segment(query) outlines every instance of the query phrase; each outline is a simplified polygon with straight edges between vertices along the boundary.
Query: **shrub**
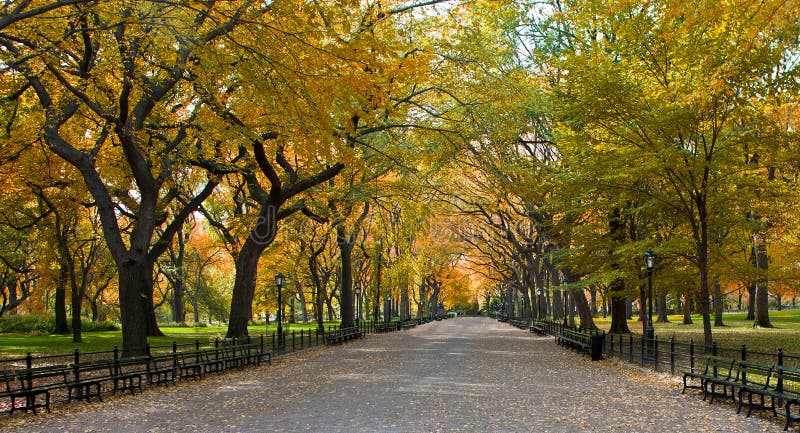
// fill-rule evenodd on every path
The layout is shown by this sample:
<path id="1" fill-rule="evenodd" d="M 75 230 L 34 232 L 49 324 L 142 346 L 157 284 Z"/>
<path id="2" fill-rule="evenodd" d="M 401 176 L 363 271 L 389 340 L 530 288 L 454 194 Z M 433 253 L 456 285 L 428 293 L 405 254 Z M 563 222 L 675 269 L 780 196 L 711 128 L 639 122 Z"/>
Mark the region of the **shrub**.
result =
<path id="1" fill-rule="evenodd" d="M 116 331 L 121 329 L 119 325 L 113 322 L 109 321 L 100 321 L 96 322 L 86 321 L 82 320 L 81 327 L 82 332 L 87 332 L 110 331 Z"/>
<path id="2" fill-rule="evenodd" d="M 0 319 L 0 332 L 5 333 L 23 333 L 27 334 L 34 333 L 38 335 L 45 335 L 51 333 L 55 326 L 55 321 L 53 316 L 48 314 L 26 315 L 17 314 L 13 315 L 6 315 Z"/>

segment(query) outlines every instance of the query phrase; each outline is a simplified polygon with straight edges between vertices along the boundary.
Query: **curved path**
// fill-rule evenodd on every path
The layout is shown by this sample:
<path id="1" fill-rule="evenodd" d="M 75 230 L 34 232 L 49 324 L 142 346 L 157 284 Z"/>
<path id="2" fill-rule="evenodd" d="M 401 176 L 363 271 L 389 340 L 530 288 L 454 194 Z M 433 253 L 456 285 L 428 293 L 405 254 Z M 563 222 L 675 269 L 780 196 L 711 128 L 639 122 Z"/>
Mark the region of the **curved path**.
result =
<path id="1" fill-rule="evenodd" d="M 147 389 L 142 395 L 109 397 L 104 404 L 74 404 L 55 408 L 51 415 L 0 417 L 0 431 L 21 432 L 350 432 L 711 432 L 782 431 L 776 420 L 743 417 L 727 404 L 708 405 L 697 394 L 681 395 L 676 379 L 630 368 L 611 361 L 594 362 L 556 345 L 550 337 L 539 337 L 486 318 L 460 318 L 420 326 L 408 331 L 372 336 L 340 346 L 314 349 L 275 360 L 272 365 L 181 383 L 171 388 Z"/>

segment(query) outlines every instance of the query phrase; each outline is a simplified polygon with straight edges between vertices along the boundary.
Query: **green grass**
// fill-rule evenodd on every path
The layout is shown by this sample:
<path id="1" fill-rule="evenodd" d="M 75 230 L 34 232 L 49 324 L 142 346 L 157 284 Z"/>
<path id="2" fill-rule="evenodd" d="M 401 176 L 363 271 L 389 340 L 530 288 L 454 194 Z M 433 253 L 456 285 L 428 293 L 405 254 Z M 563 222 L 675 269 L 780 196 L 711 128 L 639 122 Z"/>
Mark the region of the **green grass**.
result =
<path id="1" fill-rule="evenodd" d="M 10 358 L 24 356 L 29 352 L 35 356 L 72 353 L 76 348 L 81 352 L 89 352 L 113 350 L 114 345 L 121 348 L 122 344 L 121 331 L 101 331 L 99 332 L 82 332 L 82 343 L 72 343 L 72 335 L 50 335 L 0 334 L 0 358 Z M 228 328 L 224 326 L 190 327 L 166 327 L 160 327 L 165 336 L 161 337 L 148 337 L 151 346 L 167 346 L 175 342 L 179 344 L 192 344 L 199 339 L 201 345 L 208 344 L 216 338 L 223 339 Z M 265 328 L 269 333 L 276 332 L 277 325 L 272 323 L 269 327 L 262 326 L 248 326 L 248 334 L 253 338 L 265 333 Z M 303 330 L 316 329 L 316 322 L 307 324 L 284 324 L 283 329 L 290 332 Z M 324 322 L 326 327 L 338 322 Z"/>
<path id="2" fill-rule="evenodd" d="M 792 355 L 800 355 L 800 310 L 770 311 L 770 320 L 774 328 L 753 328 L 753 321 L 745 319 L 746 313 L 724 313 L 723 318 L 724 327 L 714 327 L 712 315 L 712 336 L 719 346 L 738 347 L 745 345 L 750 350 L 773 353 L 779 348 Z M 669 323 L 654 323 L 655 336 L 660 339 L 667 339 L 674 336 L 676 340 L 686 341 L 692 339 L 700 344 L 703 340 L 703 327 L 701 315 L 692 315 L 693 324 L 687 325 L 682 325 L 683 315 L 669 315 Z M 642 334 L 642 323 L 635 319 L 628 322 L 629 329 L 634 333 Z M 596 318 L 595 322 L 598 327 L 607 331 L 610 327 L 610 317 L 606 318 Z"/>

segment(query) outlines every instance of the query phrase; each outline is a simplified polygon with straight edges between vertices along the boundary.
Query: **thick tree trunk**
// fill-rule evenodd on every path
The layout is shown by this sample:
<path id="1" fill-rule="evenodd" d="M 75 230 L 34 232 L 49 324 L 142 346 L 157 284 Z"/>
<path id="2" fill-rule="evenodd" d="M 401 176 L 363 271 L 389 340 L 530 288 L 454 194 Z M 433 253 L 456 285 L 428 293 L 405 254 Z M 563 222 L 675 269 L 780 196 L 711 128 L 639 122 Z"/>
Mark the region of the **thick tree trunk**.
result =
<path id="1" fill-rule="evenodd" d="M 179 323 L 185 322 L 186 316 L 184 305 L 185 299 L 185 280 L 181 274 L 173 286 L 171 306 L 172 310 L 172 318 L 174 322 Z"/>
<path id="2" fill-rule="evenodd" d="M 252 305 L 257 275 L 257 267 L 261 254 L 268 244 L 261 242 L 254 241 L 252 236 L 245 241 L 235 263 L 236 271 L 230 311 L 230 316 L 226 338 L 242 338 L 247 336 L 247 327 L 252 317 Z"/>
<path id="3" fill-rule="evenodd" d="M 723 314 L 724 310 L 723 299 L 721 292 L 721 289 L 718 277 L 714 276 L 712 279 L 712 295 L 714 318 L 714 327 L 720 327 L 725 326 L 723 320 Z"/>
<path id="4" fill-rule="evenodd" d="M 692 306 L 692 297 L 690 291 L 687 290 L 683 295 L 684 299 L 683 306 L 683 325 L 689 325 L 693 323 L 692 317 L 691 316 L 693 307 Z"/>
<path id="5" fill-rule="evenodd" d="M 337 228 L 337 244 L 340 250 L 341 268 L 340 306 L 341 328 L 354 327 L 354 314 L 352 290 L 352 251 L 354 243 L 351 235 L 348 234 L 344 226 L 340 225 Z"/>
<path id="6" fill-rule="evenodd" d="M 148 263 L 141 259 L 137 261 L 134 259 L 124 262 L 117 268 L 119 277 L 120 317 L 122 324 L 123 356 L 127 357 L 131 356 L 146 355 L 147 337 L 148 333 L 147 324 L 148 316 L 146 312 L 146 303 L 142 301 L 142 297 L 148 292 L 147 287 L 152 287 L 152 263 Z"/>
<path id="7" fill-rule="evenodd" d="M 656 297 L 658 314 L 657 321 L 659 323 L 669 323 L 667 308 L 667 304 L 666 293 L 660 292 Z"/>
<path id="8" fill-rule="evenodd" d="M 628 310 L 629 302 L 624 293 L 625 289 L 623 280 L 617 279 L 610 284 L 609 290 L 609 294 L 611 298 L 611 324 L 609 332 L 615 334 L 626 334 L 631 332 L 627 324 Z"/>
<path id="9" fill-rule="evenodd" d="M 55 334 L 64 335 L 69 334 L 70 330 L 67 322 L 66 303 L 66 287 L 68 283 L 68 276 L 69 270 L 62 264 L 59 270 L 59 275 L 55 290 L 55 303 L 54 307 L 55 319 L 55 327 L 53 333 Z"/>
<path id="10" fill-rule="evenodd" d="M 773 328 L 769 318 L 769 301 L 768 286 L 767 282 L 756 276 L 755 287 L 755 321 L 754 325 L 758 327 Z M 768 268 L 768 259 L 766 245 L 761 241 L 754 245 L 754 253 L 755 265 L 758 271 L 765 272 Z"/>
<path id="11" fill-rule="evenodd" d="M 82 326 L 81 319 L 82 305 L 83 293 L 78 288 L 74 287 L 71 298 L 71 305 L 72 315 L 71 319 L 72 325 L 72 338 L 74 343 L 80 343 L 82 340 Z"/>

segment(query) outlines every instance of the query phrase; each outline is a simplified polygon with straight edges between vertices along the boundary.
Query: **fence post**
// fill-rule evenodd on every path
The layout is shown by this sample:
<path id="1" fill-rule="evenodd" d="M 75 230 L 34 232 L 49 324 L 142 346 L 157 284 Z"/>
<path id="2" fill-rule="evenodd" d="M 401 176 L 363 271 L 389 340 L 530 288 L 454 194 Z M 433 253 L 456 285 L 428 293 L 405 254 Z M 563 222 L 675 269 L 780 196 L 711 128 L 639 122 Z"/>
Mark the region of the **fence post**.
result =
<path id="1" fill-rule="evenodd" d="M 777 366 L 779 369 L 783 366 L 784 358 L 784 354 L 782 348 L 778 348 L 777 351 Z M 783 381 L 781 376 L 779 376 L 776 385 L 776 389 L 779 393 L 783 391 Z"/>
<path id="2" fill-rule="evenodd" d="M 295 348 L 295 330 L 292 330 L 292 350 L 293 352 L 296 351 Z"/>
<path id="3" fill-rule="evenodd" d="M 79 350 L 77 347 L 74 351 L 74 365 L 73 363 L 74 377 L 75 381 L 78 382 L 80 381 L 80 370 L 79 366 L 80 360 Z"/>
<path id="4" fill-rule="evenodd" d="M 743 344 L 741 347 L 741 360 L 743 361 L 747 359 L 747 353 L 746 346 Z M 747 384 L 747 375 L 746 371 L 742 371 L 742 374 L 741 379 L 743 384 Z"/>
<path id="5" fill-rule="evenodd" d="M 26 356 L 26 370 L 27 368 L 26 376 L 26 380 L 28 388 L 28 389 L 32 389 L 33 386 L 32 381 L 32 355 L 29 351 Z"/>
<path id="6" fill-rule="evenodd" d="M 659 345 L 659 341 L 657 336 L 656 336 L 653 341 L 654 345 L 653 358 L 653 365 L 654 371 L 658 371 L 658 361 Z"/>
<path id="7" fill-rule="evenodd" d="M 675 375 L 675 341 L 674 336 L 670 336 L 670 368 L 671 374 Z"/>
<path id="8" fill-rule="evenodd" d="M 119 359 L 118 346 L 114 345 L 116 346 L 113 346 L 113 354 L 114 370 L 114 374 L 116 375 L 120 375 L 121 373 L 121 369 L 119 363 Z"/>
<path id="9" fill-rule="evenodd" d="M 641 365 L 645 367 L 645 337 L 643 334 L 640 340 L 640 353 L 641 351 L 640 356 Z"/>

